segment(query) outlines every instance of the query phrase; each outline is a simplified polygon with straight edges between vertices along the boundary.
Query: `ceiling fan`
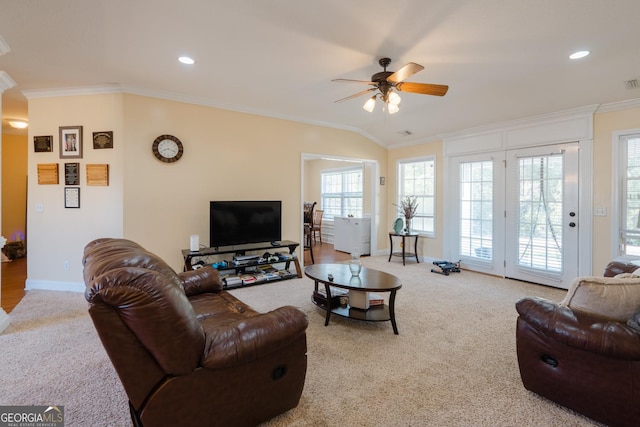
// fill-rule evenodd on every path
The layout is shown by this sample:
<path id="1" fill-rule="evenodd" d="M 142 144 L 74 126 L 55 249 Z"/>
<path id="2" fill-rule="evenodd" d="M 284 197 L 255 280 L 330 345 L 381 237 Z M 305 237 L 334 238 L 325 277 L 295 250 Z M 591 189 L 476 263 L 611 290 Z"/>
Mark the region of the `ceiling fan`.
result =
<path id="1" fill-rule="evenodd" d="M 334 79 L 331 81 L 364 83 L 373 86 L 373 87 L 350 96 L 340 99 L 334 102 L 340 102 L 348 100 L 373 92 L 377 92 L 364 104 L 363 108 L 369 112 L 373 111 L 378 96 L 386 105 L 389 113 L 393 114 L 399 111 L 399 104 L 401 99 L 397 92 L 407 92 L 438 96 L 444 96 L 448 90 L 448 86 L 444 85 L 404 82 L 407 78 L 424 69 L 422 65 L 410 62 L 395 72 L 387 71 L 387 66 L 391 63 L 391 58 L 381 58 L 378 63 L 383 67 L 384 71 L 373 74 L 370 81 L 343 79 Z"/>

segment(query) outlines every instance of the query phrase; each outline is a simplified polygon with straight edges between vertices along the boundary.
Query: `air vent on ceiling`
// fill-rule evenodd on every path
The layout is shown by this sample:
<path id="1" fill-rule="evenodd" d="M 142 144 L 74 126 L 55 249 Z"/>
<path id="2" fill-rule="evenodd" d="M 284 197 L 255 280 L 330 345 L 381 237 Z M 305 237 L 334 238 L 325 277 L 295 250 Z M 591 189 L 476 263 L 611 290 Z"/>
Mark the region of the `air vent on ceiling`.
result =
<path id="1" fill-rule="evenodd" d="M 638 79 L 630 79 L 632 80 L 627 80 L 625 83 L 627 89 L 633 89 L 640 88 L 640 81 L 639 83 Z"/>
<path id="2" fill-rule="evenodd" d="M 399 134 L 403 136 L 407 136 L 412 135 L 412 132 L 408 130 L 406 130 L 398 132 Z"/>

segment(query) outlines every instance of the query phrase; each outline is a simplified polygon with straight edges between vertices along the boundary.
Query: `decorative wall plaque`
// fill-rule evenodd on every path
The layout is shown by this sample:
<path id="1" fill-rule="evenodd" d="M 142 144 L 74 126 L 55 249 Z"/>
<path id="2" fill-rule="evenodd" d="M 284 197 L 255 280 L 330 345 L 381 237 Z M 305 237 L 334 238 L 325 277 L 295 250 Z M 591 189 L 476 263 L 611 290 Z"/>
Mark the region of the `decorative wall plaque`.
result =
<path id="1" fill-rule="evenodd" d="M 53 135 L 47 136 L 34 136 L 34 152 L 52 152 L 52 147 Z"/>
<path id="2" fill-rule="evenodd" d="M 47 184 L 58 184 L 59 180 L 58 163 L 52 163 L 48 164 L 37 164 L 38 184 L 46 185 Z"/>
<path id="3" fill-rule="evenodd" d="M 113 131 L 103 131 L 101 132 L 93 132 L 93 149 L 100 149 L 113 148 Z"/>
<path id="4" fill-rule="evenodd" d="M 109 179 L 108 164 L 87 164 L 86 167 L 87 181 L 87 185 L 96 186 L 109 186 Z"/>
<path id="5" fill-rule="evenodd" d="M 80 185 L 79 172 L 79 163 L 65 163 L 65 185 Z"/>

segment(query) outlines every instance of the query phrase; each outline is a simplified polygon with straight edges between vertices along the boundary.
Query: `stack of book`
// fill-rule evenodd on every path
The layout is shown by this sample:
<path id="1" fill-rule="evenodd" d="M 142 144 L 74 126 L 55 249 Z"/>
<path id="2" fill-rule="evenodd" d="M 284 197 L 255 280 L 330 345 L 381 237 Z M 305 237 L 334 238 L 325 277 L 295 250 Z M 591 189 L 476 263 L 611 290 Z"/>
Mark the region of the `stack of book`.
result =
<path id="1" fill-rule="evenodd" d="M 337 288 L 332 287 L 330 290 L 331 294 L 331 301 L 329 306 L 332 309 L 340 306 L 340 298 L 348 295 L 348 291 L 343 289 Z M 312 297 L 314 302 L 319 305 L 326 307 L 327 305 L 327 298 L 326 291 L 324 287 L 319 287 L 317 291 L 314 291 Z"/>
<path id="2" fill-rule="evenodd" d="M 296 277 L 296 274 L 288 270 L 279 270 L 268 264 L 255 267 L 248 267 L 242 272 L 238 274 L 229 274 L 222 277 L 223 282 L 226 288 L 233 287 L 250 285 L 280 279 Z"/>
<path id="3" fill-rule="evenodd" d="M 373 293 L 369 293 L 369 307 L 383 306 L 385 302 L 383 297 L 380 295 Z"/>

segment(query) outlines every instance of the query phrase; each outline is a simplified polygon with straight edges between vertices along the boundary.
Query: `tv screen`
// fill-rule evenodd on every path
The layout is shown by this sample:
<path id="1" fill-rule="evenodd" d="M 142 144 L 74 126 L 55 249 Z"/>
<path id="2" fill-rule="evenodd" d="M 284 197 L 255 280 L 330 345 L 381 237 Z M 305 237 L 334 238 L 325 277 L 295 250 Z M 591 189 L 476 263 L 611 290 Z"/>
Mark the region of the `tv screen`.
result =
<path id="1" fill-rule="evenodd" d="M 250 243 L 281 241 L 281 201 L 210 201 L 210 246 L 215 247 L 236 245 Z"/>

